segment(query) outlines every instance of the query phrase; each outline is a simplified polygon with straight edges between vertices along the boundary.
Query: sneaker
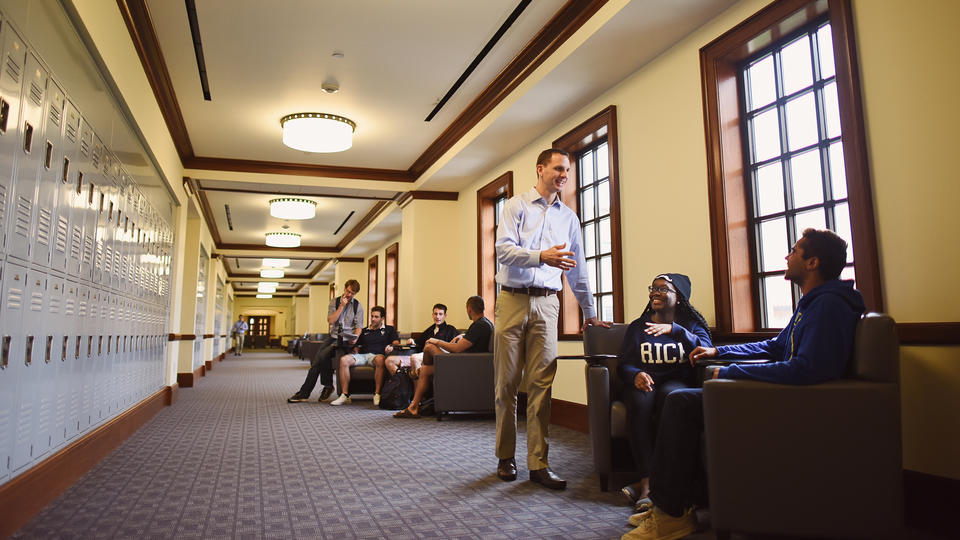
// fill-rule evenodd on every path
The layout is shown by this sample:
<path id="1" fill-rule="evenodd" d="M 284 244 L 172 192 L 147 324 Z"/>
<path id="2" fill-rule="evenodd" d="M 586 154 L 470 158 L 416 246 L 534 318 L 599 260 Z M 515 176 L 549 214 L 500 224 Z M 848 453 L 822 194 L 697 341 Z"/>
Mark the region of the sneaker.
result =
<path id="1" fill-rule="evenodd" d="M 328 401 L 334 390 L 333 386 L 324 386 L 321 391 L 320 396 L 318 401 L 323 402 Z"/>
<path id="2" fill-rule="evenodd" d="M 630 526 L 635 527 L 639 526 L 641 522 L 645 519 L 650 516 L 651 512 L 649 508 L 636 512 L 629 517 L 628 522 Z"/>
<path id="3" fill-rule="evenodd" d="M 373 405 L 375 406 L 379 406 L 381 398 L 380 394 L 375 394 L 373 398 Z"/>
<path id="4" fill-rule="evenodd" d="M 337 406 L 345 404 L 349 404 L 352 402 L 350 397 L 346 394 L 341 394 L 339 397 L 330 403 L 332 405 Z"/>
<path id="5" fill-rule="evenodd" d="M 300 393 L 297 393 L 287 399 L 287 403 L 296 403 L 309 401 L 309 395 L 305 395 Z"/>
<path id="6" fill-rule="evenodd" d="M 620 540 L 629 540 L 633 539 L 644 540 L 676 540 L 692 534 L 696 531 L 696 521 L 693 508 L 689 508 L 681 517 L 674 517 L 655 507 L 639 520 L 639 525 L 632 531 L 623 535 Z"/>

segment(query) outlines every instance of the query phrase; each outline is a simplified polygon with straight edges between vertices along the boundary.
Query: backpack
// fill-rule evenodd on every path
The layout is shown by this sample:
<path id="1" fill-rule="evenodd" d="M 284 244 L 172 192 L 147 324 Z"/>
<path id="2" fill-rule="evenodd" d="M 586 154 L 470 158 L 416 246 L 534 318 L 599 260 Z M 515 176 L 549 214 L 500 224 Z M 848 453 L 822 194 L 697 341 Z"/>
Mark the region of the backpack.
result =
<path id="1" fill-rule="evenodd" d="M 381 390 L 381 399 L 379 407 L 386 410 L 400 410 L 406 408 L 411 402 L 414 392 L 414 382 L 409 376 L 410 367 L 402 366 L 397 369 L 395 374 L 386 382 Z"/>

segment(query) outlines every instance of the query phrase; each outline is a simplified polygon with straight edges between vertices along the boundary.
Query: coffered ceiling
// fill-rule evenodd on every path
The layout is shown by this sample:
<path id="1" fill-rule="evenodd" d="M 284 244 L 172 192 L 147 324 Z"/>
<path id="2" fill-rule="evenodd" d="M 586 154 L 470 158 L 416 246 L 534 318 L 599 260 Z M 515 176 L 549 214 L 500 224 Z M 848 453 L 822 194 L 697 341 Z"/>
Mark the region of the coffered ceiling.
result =
<path id="1" fill-rule="evenodd" d="M 302 281 L 329 282 L 337 259 L 363 257 L 401 233 L 399 202 L 413 196 L 454 200 L 458 191 L 633 72 L 735 0 L 480 0 L 285 0 L 271 3 L 257 0 L 120 0 L 120 5 L 196 197 L 237 290 L 254 289 L 261 256 L 294 256 L 289 275 L 301 282 L 285 283 L 277 291 L 306 291 Z M 357 123 L 353 148 L 338 154 L 310 154 L 282 146 L 280 117 L 295 112 L 326 112 L 348 117 Z M 269 216 L 268 200 L 280 194 L 303 196 L 318 203 L 316 219 L 286 222 Z M 283 230 L 301 233 L 303 248 L 292 251 L 264 247 L 264 233 Z M 428 122 L 426 118 L 460 78 L 462 83 Z M 319 87 L 333 81 L 340 86 L 340 92 L 326 95 Z M 190 6 L 196 11 L 195 33 L 191 34 Z M 210 99 L 205 99 L 201 76 L 205 72 Z"/>

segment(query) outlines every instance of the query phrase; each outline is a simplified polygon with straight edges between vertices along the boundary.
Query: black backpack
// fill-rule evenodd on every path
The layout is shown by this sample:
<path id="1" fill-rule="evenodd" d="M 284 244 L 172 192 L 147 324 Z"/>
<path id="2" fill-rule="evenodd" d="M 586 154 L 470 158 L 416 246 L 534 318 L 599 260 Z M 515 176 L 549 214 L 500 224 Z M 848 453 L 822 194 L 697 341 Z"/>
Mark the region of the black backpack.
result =
<path id="1" fill-rule="evenodd" d="M 397 369 L 395 374 L 386 382 L 381 390 L 381 398 L 379 408 L 387 410 L 400 410 L 406 408 L 411 402 L 414 392 L 414 382 L 409 376 L 410 367 L 402 366 Z"/>

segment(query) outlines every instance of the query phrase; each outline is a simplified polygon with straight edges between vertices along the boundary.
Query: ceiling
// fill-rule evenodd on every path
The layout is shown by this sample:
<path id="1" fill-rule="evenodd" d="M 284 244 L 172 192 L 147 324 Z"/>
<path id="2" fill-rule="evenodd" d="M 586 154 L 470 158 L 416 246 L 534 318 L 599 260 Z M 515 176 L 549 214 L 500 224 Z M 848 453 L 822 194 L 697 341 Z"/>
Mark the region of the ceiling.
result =
<path id="1" fill-rule="evenodd" d="M 212 232 L 218 254 L 224 255 L 235 290 L 253 293 L 261 256 L 295 256 L 288 277 L 298 282 L 282 283 L 277 292 L 307 291 L 303 282 L 330 282 L 336 260 L 361 258 L 401 233 L 400 204 L 412 197 L 455 199 L 457 192 L 636 70 L 734 2 L 730 0 L 535 0 L 485 0 L 481 2 L 438 0 L 353 0 L 349 1 L 287 0 L 265 4 L 258 0 L 195 0 L 196 23 L 210 96 L 205 100 L 186 3 L 163 0 L 121 0 L 121 5 L 199 205 Z M 293 112 L 324 112 L 346 116 L 357 123 L 353 148 L 341 153 L 315 155 L 282 146 L 279 118 Z M 268 200 L 276 196 L 296 194 L 317 202 L 317 218 L 302 223 L 269 217 Z M 302 233 L 303 248 L 295 251 L 264 247 L 264 233 L 283 230 Z M 430 122 L 424 120 L 503 26 L 505 30 Z M 340 92 L 326 95 L 319 87 L 326 82 L 338 82 Z"/>

